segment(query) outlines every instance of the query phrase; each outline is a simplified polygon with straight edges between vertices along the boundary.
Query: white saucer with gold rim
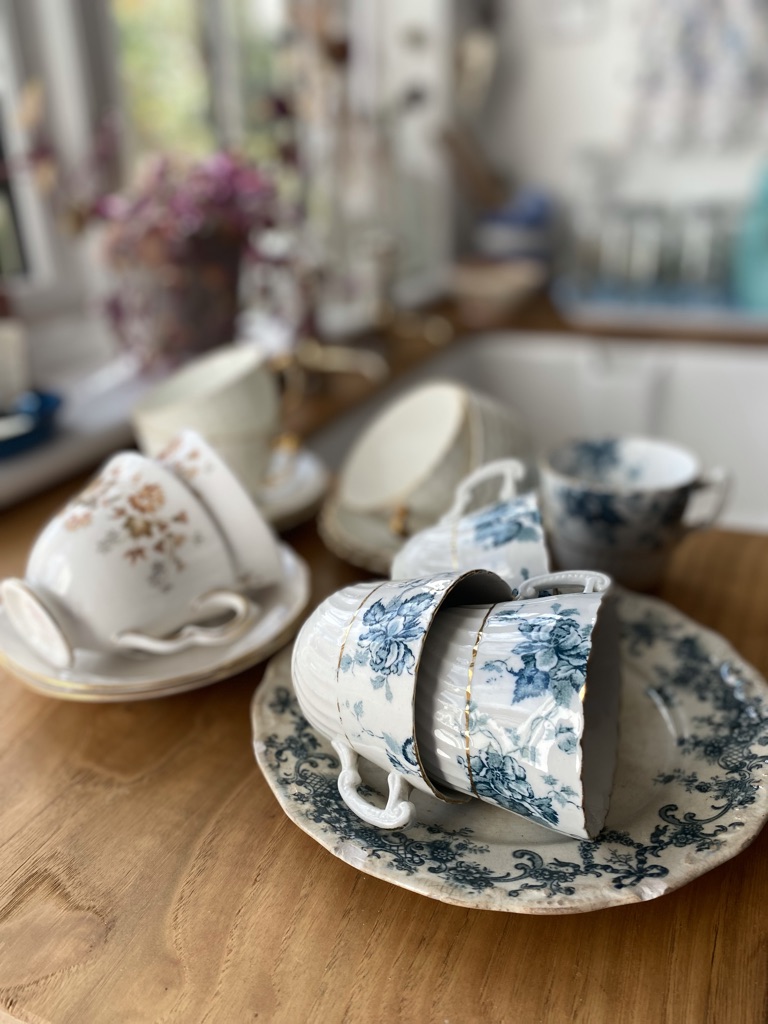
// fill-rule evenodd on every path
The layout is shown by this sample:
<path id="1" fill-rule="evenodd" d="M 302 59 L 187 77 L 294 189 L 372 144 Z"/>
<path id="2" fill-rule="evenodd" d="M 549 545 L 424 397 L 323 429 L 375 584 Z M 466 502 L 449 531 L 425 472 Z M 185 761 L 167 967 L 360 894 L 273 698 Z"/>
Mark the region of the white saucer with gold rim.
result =
<path id="1" fill-rule="evenodd" d="M 407 539 L 394 532 L 386 518 L 373 514 L 360 513 L 346 508 L 339 503 L 334 493 L 323 504 L 318 520 L 318 529 L 325 546 L 343 560 L 376 575 L 389 576 L 392 561 Z"/>

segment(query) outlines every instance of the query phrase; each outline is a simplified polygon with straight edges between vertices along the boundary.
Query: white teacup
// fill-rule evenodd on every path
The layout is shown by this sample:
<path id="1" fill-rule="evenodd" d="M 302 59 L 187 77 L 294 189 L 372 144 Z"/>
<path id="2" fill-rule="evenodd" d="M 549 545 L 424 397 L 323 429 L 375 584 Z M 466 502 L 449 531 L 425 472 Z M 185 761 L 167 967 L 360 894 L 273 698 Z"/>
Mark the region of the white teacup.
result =
<path id="1" fill-rule="evenodd" d="M 279 399 L 277 385 L 262 353 L 254 347 L 229 345 L 218 348 L 190 362 L 155 387 L 133 410 L 133 425 L 140 448 L 151 457 L 157 457 L 183 429 L 192 429 L 204 437 L 219 454 L 251 495 L 257 495 L 266 482 L 273 452 L 274 440 L 279 428 Z"/>
<path id="2" fill-rule="evenodd" d="M 419 580 L 366 582 L 345 589 L 324 600 L 303 626 L 294 645 L 292 672 L 295 691 L 306 719 L 332 741 L 341 761 L 338 791 L 349 808 L 364 821 L 385 828 L 402 828 L 411 821 L 415 809 L 408 798 L 411 786 L 448 802 L 463 802 L 464 795 L 443 793 L 432 784 L 421 763 L 415 729 L 415 689 L 422 647 L 439 608 L 455 603 L 490 602 L 509 599 L 512 591 L 496 574 L 476 571 L 467 573 L 446 573 Z M 357 767 L 358 755 L 389 772 L 389 798 L 385 808 L 377 807 L 358 791 L 361 780 Z"/>
<path id="3" fill-rule="evenodd" d="M 416 387 L 388 406 L 366 429 L 346 457 L 339 476 L 338 497 L 339 504 L 353 512 L 386 517 L 395 532 L 409 535 L 435 522 L 451 505 L 457 484 L 468 472 L 489 461 L 508 456 L 526 456 L 530 447 L 529 438 L 515 414 L 504 405 L 454 382 L 441 381 Z"/>
<path id="4" fill-rule="evenodd" d="M 549 455 L 541 464 L 540 485 L 545 520 L 556 564 L 563 569 L 594 569 L 607 572 L 618 582 L 637 589 L 652 589 L 659 584 L 673 549 L 688 531 L 712 524 L 723 507 L 728 491 L 727 474 L 721 470 L 703 471 L 698 459 L 685 448 L 664 440 L 639 437 L 625 437 L 567 442 Z M 710 509 L 697 513 L 692 506 L 696 495 L 708 495 Z"/>
<path id="5" fill-rule="evenodd" d="M 283 570 L 278 540 L 251 497 L 220 455 L 196 431 L 184 430 L 157 456 L 158 462 L 169 469 L 192 490 L 216 523 L 237 567 L 239 585 L 253 589 L 274 584 L 281 579 Z"/>
<path id="6" fill-rule="evenodd" d="M 163 466 L 134 452 L 123 452 L 111 458 L 89 485 L 48 523 L 35 542 L 29 558 L 24 580 L 6 579 L 0 585 L 0 594 L 11 623 L 29 646 L 42 658 L 60 670 L 72 666 L 76 649 L 145 651 L 155 654 L 172 654 L 191 646 L 228 644 L 252 625 L 256 607 L 240 590 L 239 571 L 218 528 L 191 490 Z"/>
<path id="7" fill-rule="evenodd" d="M 423 649 L 416 697 L 417 741 L 429 780 L 446 791 L 471 795 L 578 838 L 592 838 L 600 831 L 607 813 L 616 758 L 620 683 L 618 625 L 612 600 L 605 597 L 611 580 L 598 573 L 553 573 L 523 583 L 518 599 L 488 608 L 447 608 L 437 614 Z"/>
<path id="8" fill-rule="evenodd" d="M 516 497 L 516 482 L 525 476 L 525 468 L 517 459 L 506 459 L 488 463 L 476 470 L 459 484 L 452 508 L 438 523 L 419 532 L 409 539 L 393 559 L 391 574 L 392 579 L 417 578 L 449 569 L 456 571 L 480 568 L 496 572 L 514 588 L 530 577 L 546 572 L 550 569 L 538 500 L 534 492 Z M 479 509 L 467 513 L 477 489 L 494 480 L 498 487 L 495 500 Z"/>

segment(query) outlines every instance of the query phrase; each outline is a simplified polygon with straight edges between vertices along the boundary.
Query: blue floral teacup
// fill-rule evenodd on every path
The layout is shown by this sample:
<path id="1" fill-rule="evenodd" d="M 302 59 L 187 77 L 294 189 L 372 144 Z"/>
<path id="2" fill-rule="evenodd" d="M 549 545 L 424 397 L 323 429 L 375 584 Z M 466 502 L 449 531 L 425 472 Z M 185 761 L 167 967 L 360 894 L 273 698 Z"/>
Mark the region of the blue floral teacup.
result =
<path id="1" fill-rule="evenodd" d="M 609 573 L 616 581 L 639 590 L 653 589 L 660 583 L 672 549 L 689 530 L 712 524 L 721 510 L 727 494 L 727 476 L 722 470 L 703 471 L 695 455 L 678 445 L 659 439 L 631 437 L 569 442 L 553 452 L 541 465 L 541 494 L 545 521 L 556 565 L 564 569 L 595 569 Z M 698 513 L 692 507 L 706 491 L 709 508 Z"/>
<path id="2" fill-rule="evenodd" d="M 499 577 L 485 570 L 460 573 L 445 573 L 411 581 L 374 581 L 350 586 L 326 599 L 306 622 L 295 641 L 292 664 L 293 683 L 300 706 L 309 723 L 331 740 L 342 764 L 337 786 L 344 802 L 362 820 L 383 828 L 402 828 L 410 822 L 415 810 L 408 798 L 411 788 L 454 803 L 468 799 L 462 794 L 441 792 L 425 773 L 416 735 L 415 694 L 422 650 L 436 615 L 445 607 L 478 603 L 488 608 L 493 602 L 510 600 L 511 588 Z M 385 808 L 377 806 L 360 792 L 359 756 L 388 772 L 389 798 Z"/>
<path id="3" fill-rule="evenodd" d="M 620 676 L 617 623 L 609 591 L 610 578 L 597 573 L 552 573 L 524 583 L 518 599 L 488 608 L 457 607 L 440 610 L 424 647 L 417 698 L 417 734 L 423 762 L 431 781 L 445 791 L 466 793 L 535 822 L 580 838 L 593 838 L 600 830 L 607 814 L 616 757 Z"/>
<path id="4" fill-rule="evenodd" d="M 525 467 L 516 459 L 504 459 L 485 464 L 465 478 L 458 486 L 452 508 L 438 523 L 413 536 L 395 556 L 390 576 L 394 579 L 414 578 L 450 569 L 455 571 L 481 568 L 496 572 L 514 588 L 528 578 L 548 571 L 550 566 L 538 500 L 534 492 L 516 496 L 516 482 L 525 477 Z"/>

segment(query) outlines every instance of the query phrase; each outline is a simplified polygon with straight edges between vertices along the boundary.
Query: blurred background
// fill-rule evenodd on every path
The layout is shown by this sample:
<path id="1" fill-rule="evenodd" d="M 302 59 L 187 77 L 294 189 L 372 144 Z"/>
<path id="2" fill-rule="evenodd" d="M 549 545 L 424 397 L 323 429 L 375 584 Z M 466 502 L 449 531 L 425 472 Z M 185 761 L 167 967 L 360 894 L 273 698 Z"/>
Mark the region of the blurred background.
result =
<path id="1" fill-rule="evenodd" d="M 728 524 L 768 530 L 768 2 L 755 0 L 0 0 L 0 504 L 6 505 L 90 465 L 130 437 L 130 410 L 149 385 L 194 355 L 228 341 L 258 345 L 295 390 L 288 424 L 305 433 L 325 425 L 316 445 L 330 464 L 400 373 L 473 375 L 474 383 L 516 403 L 546 443 L 572 431 L 633 430 L 673 436 L 736 474 Z M 364 399 L 372 401 L 339 428 L 330 421 Z"/>

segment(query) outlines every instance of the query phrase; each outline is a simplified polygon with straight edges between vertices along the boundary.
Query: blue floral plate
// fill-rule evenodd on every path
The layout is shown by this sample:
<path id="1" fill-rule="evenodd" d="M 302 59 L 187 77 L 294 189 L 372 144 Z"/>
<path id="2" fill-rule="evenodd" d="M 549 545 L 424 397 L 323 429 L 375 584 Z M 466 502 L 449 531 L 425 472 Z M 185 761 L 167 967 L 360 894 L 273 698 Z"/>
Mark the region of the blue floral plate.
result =
<path id="1" fill-rule="evenodd" d="M 768 684 L 724 640 L 657 599 L 622 592 L 618 601 L 622 625 L 623 688 L 619 760 L 607 825 L 595 841 L 574 840 L 479 801 L 460 805 L 444 804 L 414 790 L 417 823 L 400 832 L 387 832 L 364 824 L 348 810 L 337 792 L 338 761 L 328 741 L 315 733 L 302 716 L 292 689 L 289 648 L 273 659 L 252 703 L 254 747 L 258 763 L 288 817 L 336 856 L 364 872 L 441 901 L 476 908 L 540 914 L 574 913 L 648 900 L 668 893 L 736 855 L 757 836 L 768 815 Z M 359 762 L 365 784 L 385 802 L 387 787 L 385 772 Z"/>

